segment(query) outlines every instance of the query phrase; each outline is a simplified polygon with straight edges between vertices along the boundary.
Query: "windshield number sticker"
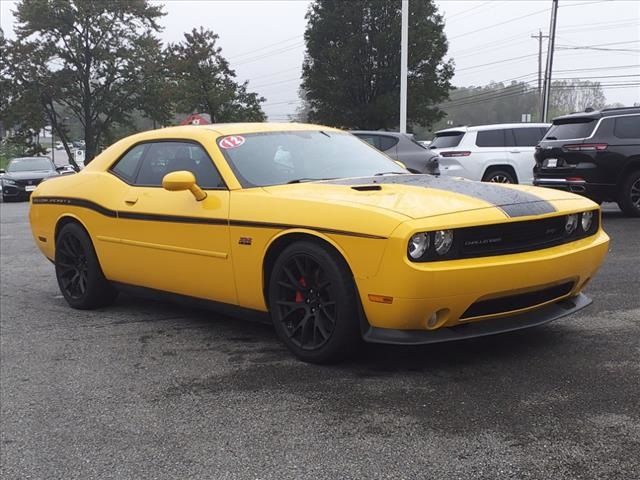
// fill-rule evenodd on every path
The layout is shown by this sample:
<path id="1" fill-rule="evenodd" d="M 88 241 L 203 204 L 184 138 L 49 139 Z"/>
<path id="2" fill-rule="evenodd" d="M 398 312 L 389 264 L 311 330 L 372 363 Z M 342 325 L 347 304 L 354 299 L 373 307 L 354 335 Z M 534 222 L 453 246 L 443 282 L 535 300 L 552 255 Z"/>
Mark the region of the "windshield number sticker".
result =
<path id="1" fill-rule="evenodd" d="M 228 136 L 222 139 L 219 143 L 220 148 L 227 150 L 227 149 L 231 149 L 239 147 L 245 143 L 245 138 L 242 136 L 235 135 L 237 136 Z"/>

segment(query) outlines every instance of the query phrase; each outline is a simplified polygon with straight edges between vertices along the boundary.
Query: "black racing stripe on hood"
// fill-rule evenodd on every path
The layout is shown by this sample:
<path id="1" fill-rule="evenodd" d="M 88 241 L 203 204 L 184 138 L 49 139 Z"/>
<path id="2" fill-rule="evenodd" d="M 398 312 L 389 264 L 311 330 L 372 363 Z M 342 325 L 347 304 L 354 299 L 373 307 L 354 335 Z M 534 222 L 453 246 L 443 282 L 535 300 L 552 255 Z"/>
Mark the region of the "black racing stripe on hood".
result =
<path id="1" fill-rule="evenodd" d="M 428 175 L 411 175 L 393 175 L 333 180 L 321 182 L 335 185 L 396 184 L 434 189 L 457 193 L 485 201 L 501 209 L 510 217 L 517 217 L 553 213 L 557 210 L 547 201 L 531 193 L 506 187 L 499 184 L 478 182 Z"/>

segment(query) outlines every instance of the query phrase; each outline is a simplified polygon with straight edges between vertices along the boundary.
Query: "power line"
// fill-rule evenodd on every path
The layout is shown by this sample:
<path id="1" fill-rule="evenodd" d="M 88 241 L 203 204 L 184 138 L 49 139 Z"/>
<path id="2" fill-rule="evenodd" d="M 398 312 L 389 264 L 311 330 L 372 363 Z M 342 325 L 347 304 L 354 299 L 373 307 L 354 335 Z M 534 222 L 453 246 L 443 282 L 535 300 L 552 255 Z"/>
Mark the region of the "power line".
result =
<path id="1" fill-rule="evenodd" d="M 509 20 L 494 24 L 484 27 L 459 35 L 449 38 L 449 40 L 460 38 L 493 28 L 507 24 L 545 12 L 549 11 L 549 8 L 544 8 L 546 9 L 539 10 L 517 17 L 513 18 Z"/>
<path id="2" fill-rule="evenodd" d="M 236 59 L 239 57 L 250 55 L 263 50 L 267 50 L 272 47 L 280 45 L 295 40 L 302 38 L 303 37 L 302 33 L 293 37 L 288 38 L 284 40 L 255 49 L 250 50 L 242 53 L 231 55 L 230 54 L 229 59 Z"/>

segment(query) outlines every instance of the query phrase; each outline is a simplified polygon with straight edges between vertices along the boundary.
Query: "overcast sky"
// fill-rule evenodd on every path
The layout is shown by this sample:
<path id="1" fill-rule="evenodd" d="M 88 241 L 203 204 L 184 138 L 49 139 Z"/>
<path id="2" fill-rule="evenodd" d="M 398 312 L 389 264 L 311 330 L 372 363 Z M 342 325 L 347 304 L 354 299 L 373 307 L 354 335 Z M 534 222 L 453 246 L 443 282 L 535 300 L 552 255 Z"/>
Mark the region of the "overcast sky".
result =
<path id="1" fill-rule="evenodd" d="M 249 80 L 251 89 L 267 98 L 264 109 L 272 120 L 286 120 L 288 115 L 294 113 L 298 102 L 297 92 L 304 51 L 303 35 L 306 23 L 305 16 L 310 2 L 306 0 L 168 0 L 155 2 L 165 6 L 166 15 L 162 21 L 164 28 L 161 36 L 165 42 L 180 42 L 183 32 L 202 25 L 218 33 L 223 53 L 230 61 L 240 80 Z M 517 80 L 536 81 L 538 41 L 530 37 L 540 29 L 546 34 L 549 27 L 551 0 L 435 0 L 446 21 L 445 31 L 450 43 L 449 56 L 455 60 L 456 71 L 453 83 L 457 86 L 482 85 L 492 81 Z M 640 0 L 560 0 L 557 31 L 557 49 L 554 59 L 554 78 L 578 78 L 601 81 L 609 103 L 618 102 L 629 105 L 640 101 L 640 87 L 628 83 L 640 83 Z M 14 1 L 0 0 L 0 23 L 7 36 L 12 37 Z"/>

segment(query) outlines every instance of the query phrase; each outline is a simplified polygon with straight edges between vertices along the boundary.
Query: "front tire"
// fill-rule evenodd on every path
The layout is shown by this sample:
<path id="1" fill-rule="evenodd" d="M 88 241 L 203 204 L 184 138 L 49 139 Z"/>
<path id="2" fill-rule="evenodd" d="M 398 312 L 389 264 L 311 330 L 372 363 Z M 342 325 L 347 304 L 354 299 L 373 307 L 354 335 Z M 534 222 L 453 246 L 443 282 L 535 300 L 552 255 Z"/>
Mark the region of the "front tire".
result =
<path id="1" fill-rule="evenodd" d="M 111 304 L 116 299 L 118 292 L 105 278 L 100 266 L 90 238 L 86 231 L 76 223 L 68 223 L 61 230 L 56 238 L 55 263 L 56 275 L 59 287 L 65 299 L 71 307 L 78 309 L 93 309 Z"/>
<path id="2" fill-rule="evenodd" d="M 618 203 L 619 207 L 626 215 L 634 217 L 640 217 L 640 170 L 632 172 L 623 184 Z"/>
<path id="3" fill-rule="evenodd" d="M 354 351 L 360 342 L 357 294 L 352 275 L 344 261 L 336 252 L 316 243 L 308 241 L 301 241 L 292 244 L 283 251 L 275 262 L 270 277 L 268 298 L 271 316 L 277 334 L 289 349 L 301 360 L 312 363 L 329 363 L 338 361 Z"/>

